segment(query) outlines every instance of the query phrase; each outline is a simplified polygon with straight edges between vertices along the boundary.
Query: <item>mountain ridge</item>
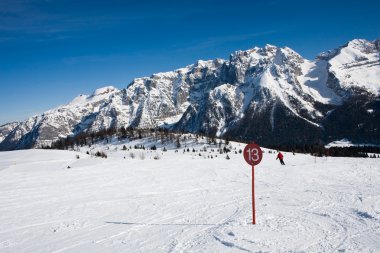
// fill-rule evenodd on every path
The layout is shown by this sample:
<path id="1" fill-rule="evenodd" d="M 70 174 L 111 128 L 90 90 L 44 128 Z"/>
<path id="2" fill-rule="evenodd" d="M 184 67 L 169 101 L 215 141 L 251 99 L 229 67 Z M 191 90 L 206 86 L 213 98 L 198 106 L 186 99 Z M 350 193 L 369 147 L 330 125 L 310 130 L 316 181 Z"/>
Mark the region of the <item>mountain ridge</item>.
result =
<path id="1" fill-rule="evenodd" d="M 354 141 L 371 141 L 380 144 L 380 114 L 379 96 L 380 92 L 380 39 L 371 42 L 361 39 L 355 39 L 336 49 L 321 54 L 313 61 L 309 61 L 288 47 L 278 47 L 268 44 L 262 48 L 256 47 L 244 51 L 238 50 L 231 54 L 228 60 L 218 59 L 197 62 L 177 70 L 153 74 L 149 77 L 136 78 L 122 90 L 111 86 L 99 88 L 90 95 L 79 95 L 66 105 L 60 106 L 30 118 L 27 121 L 0 126 L 0 150 L 8 150 L 38 147 L 49 145 L 60 138 L 85 132 L 95 132 L 103 129 L 124 127 L 151 128 L 163 127 L 175 131 L 183 131 L 228 137 L 246 141 L 254 140 L 265 145 L 276 143 L 283 144 L 323 143 L 344 138 Z M 348 125 L 350 130 L 343 135 L 338 130 Z"/>

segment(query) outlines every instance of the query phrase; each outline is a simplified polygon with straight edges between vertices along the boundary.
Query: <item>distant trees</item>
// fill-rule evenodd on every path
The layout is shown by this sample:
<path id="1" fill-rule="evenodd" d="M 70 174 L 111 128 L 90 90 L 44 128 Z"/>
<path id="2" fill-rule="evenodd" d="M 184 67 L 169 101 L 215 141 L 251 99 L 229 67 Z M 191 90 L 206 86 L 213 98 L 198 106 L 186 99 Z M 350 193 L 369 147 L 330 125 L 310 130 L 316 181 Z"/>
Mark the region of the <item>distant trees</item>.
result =
<path id="1" fill-rule="evenodd" d="M 216 132 L 211 131 L 210 135 L 192 134 L 186 134 L 182 132 L 174 132 L 164 128 L 148 129 L 128 127 L 123 126 L 118 129 L 114 128 L 102 129 L 96 132 L 82 132 L 78 134 L 59 139 L 50 146 L 46 146 L 42 148 L 65 149 L 69 149 L 73 150 L 78 147 L 87 146 L 91 147 L 93 144 L 101 142 L 108 143 L 113 139 L 122 140 L 124 139 L 133 140 L 145 138 L 149 138 L 162 145 L 172 144 L 178 149 L 184 146 L 184 152 L 197 152 L 193 147 L 187 147 L 188 143 L 198 143 L 206 137 L 205 143 L 212 145 L 216 148 L 220 154 L 231 152 L 231 148 L 230 141 L 236 141 L 226 135 L 224 141 L 216 139 Z M 269 145 L 265 147 L 267 148 L 297 153 L 309 153 L 316 156 L 357 157 L 365 157 L 378 158 L 380 153 L 380 147 L 367 146 L 347 147 L 334 147 L 326 148 L 320 143 L 315 144 L 293 145 Z M 145 145 L 134 145 L 134 149 L 141 149 L 146 150 Z M 156 144 L 149 148 L 157 151 Z M 236 153 L 242 154 L 242 149 L 235 150 Z M 122 150 L 128 150 L 124 144 Z M 204 153 L 208 149 L 203 146 Z"/>
<path id="2" fill-rule="evenodd" d="M 103 142 L 108 143 L 114 138 L 120 141 L 125 139 L 132 140 L 147 138 L 152 138 L 155 142 L 159 142 L 162 144 L 170 143 L 174 143 L 177 148 L 181 148 L 181 141 L 183 138 L 186 142 L 186 136 L 183 136 L 183 133 L 171 132 L 167 129 L 162 128 L 152 129 L 135 128 L 131 127 L 125 127 L 123 126 L 118 129 L 114 128 L 102 129 L 98 131 L 94 132 L 82 132 L 78 134 L 69 136 L 65 138 L 62 138 L 54 142 L 49 146 L 46 145 L 41 148 L 52 149 L 74 149 L 74 147 L 80 147 L 87 146 L 91 147 L 93 144 Z M 133 148 L 138 149 L 145 149 L 145 145 L 137 145 Z M 128 150 L 124 144 L 123 150 Z M 196 140 L 198 137 L 193 136 Z"/>
<path id="3" fill-rule="evenodd" d="M 323 156 L 342 157 L 360 157 L 365 158 L 369 157 L 368 153 L 380 154 L 380 147 L 370 146 L 362 146 L 340 147 L 333 147 L 327 148 L 320 144 L 311 145 L 309 144 L 304 145 L 291 145 L 269 146 L 270 149 L 279 150 L 296 153 L 308 153 L 319 157 Z"/>
<path id="4" fill-rule="evenodd" d="M 177 149 L 181 147 L 180 141 L 180 137 L 178 135 L 176 138 L 176 147 Z"/>

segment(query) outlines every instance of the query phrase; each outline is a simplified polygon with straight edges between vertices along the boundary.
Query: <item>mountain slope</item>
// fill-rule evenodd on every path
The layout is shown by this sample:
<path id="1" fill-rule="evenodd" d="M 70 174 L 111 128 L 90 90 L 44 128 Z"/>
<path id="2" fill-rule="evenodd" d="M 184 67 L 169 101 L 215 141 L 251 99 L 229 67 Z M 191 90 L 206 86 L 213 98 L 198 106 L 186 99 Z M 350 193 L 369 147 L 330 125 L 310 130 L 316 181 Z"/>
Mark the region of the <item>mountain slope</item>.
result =
<path id="1" fill-rule="evenodd" d="M 261 144 L 301 144 L 321 143 L 342 138 L 363 142 L 380 143 L 379 95 L 380 91 L 380 41 L 353 40 L 336 49 L 320 55 L 313 61 L 307 60 L 288 47 L 281 48 L 270 45 L 260 48 L 256 47 L 245 51 L 238 51 L 232 54 L 228 60 L 217 59 L 197 62 L 184 68 L 133 80 L 125 89 L 119 90 L 113 87 L 99 89 L 89 96 L 79 96 L 67 105 L 61 106 L 17 124 L 0 126 L 0 149 L 5 150 L 38 147 L 49 144 L 59 138 L 84 132 L 94 132 L 108 128 L 133 127 L 148 128 L 163 127 L 178 131 L 184 131 L 229 137 L 247 141 L 254 140 Z"/>

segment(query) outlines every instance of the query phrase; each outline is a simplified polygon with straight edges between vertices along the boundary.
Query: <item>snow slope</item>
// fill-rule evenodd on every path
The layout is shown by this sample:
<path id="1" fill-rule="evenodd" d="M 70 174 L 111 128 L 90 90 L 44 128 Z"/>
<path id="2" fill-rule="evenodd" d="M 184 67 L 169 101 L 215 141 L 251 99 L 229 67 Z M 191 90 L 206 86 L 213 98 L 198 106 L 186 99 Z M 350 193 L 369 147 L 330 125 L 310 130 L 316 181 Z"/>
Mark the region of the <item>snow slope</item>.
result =
<path id="1" fill-rule="evenodd" d="M 285 153 L 286 167 L 275 160 L 276 154 L 271 154 L 266 150 L 262 163 L 255 168 L 257 225 L 251 225 L 251 171 L 240 153 L 229 152 L 230 160 L 210 149 L 206 152 L 183 152 L 183 148 L 176 152 L 172 149 L 166 152 L 135 150 L 123 151 L 120 144 L 116 146 L 97 146 L 92 151 L 103 149 L 108 155 L 107 159 L 91 157 L 83 152 L 35 150 L 0 152 L 0 252 L 380 252 L 380 171 L 378 159 L 318 158 L 307 155 Z M 244 144 L 233 143 L 236 150 L 243 149 Z M 76 154 L 80 154 L 80 159 L 76 159 Z M 133 160 L 130 153 L 136 154 Z M 203 158 L 212 155 L 213 159 Z"/>

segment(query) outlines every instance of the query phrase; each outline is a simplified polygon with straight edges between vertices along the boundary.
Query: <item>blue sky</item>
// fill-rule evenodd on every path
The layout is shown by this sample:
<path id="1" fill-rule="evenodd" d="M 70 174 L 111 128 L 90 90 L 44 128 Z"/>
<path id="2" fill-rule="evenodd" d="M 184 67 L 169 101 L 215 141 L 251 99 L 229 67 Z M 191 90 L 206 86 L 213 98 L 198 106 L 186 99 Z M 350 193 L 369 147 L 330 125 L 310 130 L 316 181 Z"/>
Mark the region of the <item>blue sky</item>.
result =
<path id="1" fill-rule="evenodd" d="M 363 0 L 359 1 L 326 1 L 232 0 L 152 1 L 142 0 L 134 1 L 106 0 L 102 1 L 54 0 L 0 0 L 0 125 L 11 121 L 24 120 L 28 117 L 68 102 L 79 94 L 89 94 L 97 88 L 110 85 L 120 88 L 126 87 L 135 77 L 149 76 L 153 73 L 172 70 L 191 64 L 199 59 L 227 58 L 232 51 L 268 44 L 290 47 L 308 59 L 312 59 L 320 52 L 335 48 L 354 38 L 373 40 L 380 37 L 379 19 L 380 1 Z"/>

